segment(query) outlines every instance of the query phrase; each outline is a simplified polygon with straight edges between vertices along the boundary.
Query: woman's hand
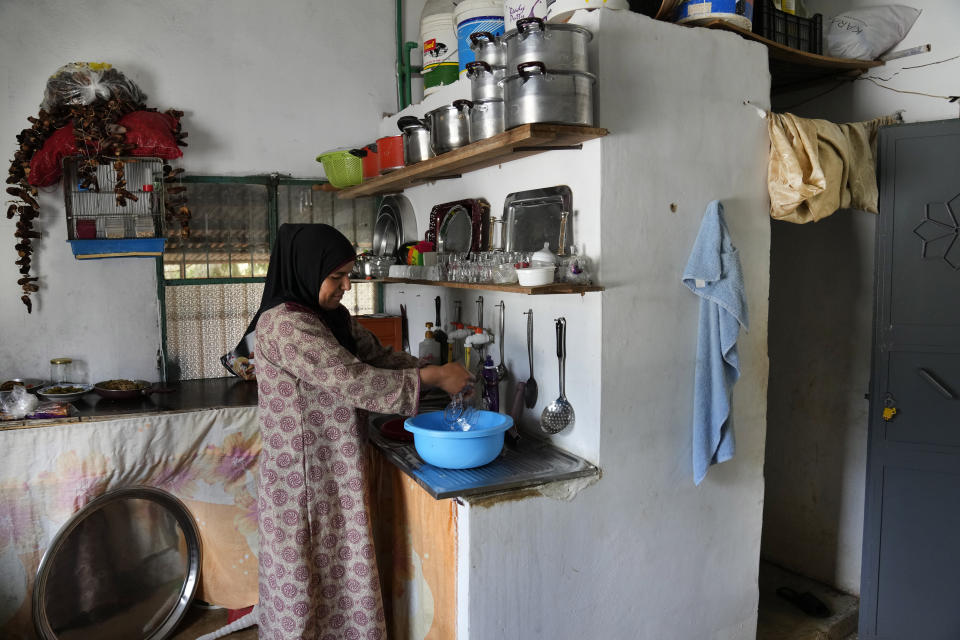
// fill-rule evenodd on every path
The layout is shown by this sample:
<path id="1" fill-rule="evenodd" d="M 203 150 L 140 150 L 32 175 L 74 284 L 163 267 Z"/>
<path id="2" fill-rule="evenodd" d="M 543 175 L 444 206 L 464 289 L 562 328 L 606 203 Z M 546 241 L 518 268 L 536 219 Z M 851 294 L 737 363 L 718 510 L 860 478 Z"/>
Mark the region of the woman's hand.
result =
<path id="1" fill-rule="evenodd" d="M 437 387 L 452 395 L 465 390 L 467 386 L 473 382 L 474 378 L 467 369 L 457 362 L 440 365 L 428 365 L 420 370 L 421 383 Z"/>

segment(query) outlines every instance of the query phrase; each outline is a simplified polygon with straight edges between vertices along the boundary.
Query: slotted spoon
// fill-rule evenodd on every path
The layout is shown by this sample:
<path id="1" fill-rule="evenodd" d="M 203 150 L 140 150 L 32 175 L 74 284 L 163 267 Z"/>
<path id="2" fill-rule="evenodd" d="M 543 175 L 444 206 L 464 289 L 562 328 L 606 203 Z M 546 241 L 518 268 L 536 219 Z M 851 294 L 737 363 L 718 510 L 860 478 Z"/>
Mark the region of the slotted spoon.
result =
<path id="1" fill-rule="evenodd" d="M 557 353 L 559 365 L 559 383 L 560 393 L 559 397 L 547 406 L 543 411 L 541 417 L 541 429 L 548 434 L 556 434 L 571 426 L 575 423 L 575 411 L 565 396 L 565 363 L 566 349 L 565 345 L 566 329 L 566 321 L 564 317 L 556 319 Z"/>

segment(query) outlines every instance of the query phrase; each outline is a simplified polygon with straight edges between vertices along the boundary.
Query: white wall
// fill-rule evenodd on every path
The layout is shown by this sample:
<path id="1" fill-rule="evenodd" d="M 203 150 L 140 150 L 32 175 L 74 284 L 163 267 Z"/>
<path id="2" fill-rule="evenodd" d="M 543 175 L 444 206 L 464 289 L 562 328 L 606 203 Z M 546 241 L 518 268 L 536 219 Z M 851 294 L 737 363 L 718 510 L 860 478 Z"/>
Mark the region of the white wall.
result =
<path id="1" fill-rule="evenodd" d="M 394 71 L 394 5 L 380 0 L 354 0 L 344 3 L 285 0 L 276 4 L 244 0 L 189 1 L 105 0 L 94 5 L 43 0 L 0 2 L 0 85 L 4 89 L 0 111 L 0 149 L 6 149 L 4 158 L 12 157 L 16 135 L 37 112 L 47 78 L 63 64 L 74 61 L 109 61 L 145 90 L 148 105 L 162 109 L 174 107 L 186 112 L 182 125 L 189 135 L 181 164 L 190 174 L 242 175 L 277 171 L 298 176 L 323 175 L 314 157 L 326 149 L 357 144 L 373 138 L 382 113 L 396 111 Z M 35 243 L 34 275 L 41 275 L 41 292 L 34 296 L 34 312 L 29 316 L 20 301 L 12 220 L 0 241 L 0 280 L 0 377 L 47 377 L 50 357 L 73 356 L 89 382 L 109 377 L 157 379 L 156 354 L 159 343 L 154 260 L 146 258 L 75 262 L 68 246 L 60 185 L 42 192 L 40 226 L 45 238 Z"/>
<path id="2" fill-rule="evenodd" d="M 859 593 L 867 436 L 867 419 L 872 321 L 875 214 L 842 210 L 821 223 L 802 225 L 772 222 L 769 425 L 765 474 L 767 482 L 762 553 L 766 559 L 852 593 Z M 960 17 L 960 6 L 952 0 L 919 0 L 905 3 L 923 10 L 911 31 L 896 50 L 931 43 L 932 52 L 892 61 L 869 72 L 870 77 L 890 78 L 884 84 L 895 89 L 942 95 L 956 95 L 960 59 L 915 69 L 905 69 L 960 55 L 954 27 Z M 773 109 L 838 122 L 861 121 L 902 110 L 906 122 L 957 118 L 960 105 L 945 100 L 895 92 L 860 79 L 817 98 L 830 84 L 776 96 Z M 825 24 L 838 3 L 808 0 L 809 9 L 823 13 Z M 842 2 L 844 8 L 881 4 L 871 0 Z"/>
<path id="3" fill-rule="evenodd" d="M 461 545 L 468 550 L 467 620 L 460 627 L 471 638 L 751 639 L 755 637 L 766 399 L 769 232 L 765 183 L 766 125 L 742 102 L 745 98 L 765 106 L 769 90 L 765 49 L 731 34 L 656 23 L 637 14 L 610 13 L 600 23 L 600 124 L 612 132 L 600 142 L 602 277 L 601 322 L 581 336 L 590 343 L 591 358 L 601 362 L 601 380 L 588 379 L 580 367 L 591 364 L 568 360 L 568 387 L 587 386 L 600 400 L 600 421 L 581 425 L 596 434 L 602 479 L 569 500 L 539 497 L 518 501 L 468 501 L 460 525 L 470 527 Z M 744 371 L 734 394 L 737 452 L 733 460 L 712 468 L 700 488 L 693 485 L 691 458 L 691 407 L 698 301 L 679 281 L 708 201 L 723 199 L 734 243 L 741 250 L 752 326 L 739 342 Z M 590 172 L 592 158 L 564 157 Z M 580 427 L 581 398 L 572 398 Z"/>

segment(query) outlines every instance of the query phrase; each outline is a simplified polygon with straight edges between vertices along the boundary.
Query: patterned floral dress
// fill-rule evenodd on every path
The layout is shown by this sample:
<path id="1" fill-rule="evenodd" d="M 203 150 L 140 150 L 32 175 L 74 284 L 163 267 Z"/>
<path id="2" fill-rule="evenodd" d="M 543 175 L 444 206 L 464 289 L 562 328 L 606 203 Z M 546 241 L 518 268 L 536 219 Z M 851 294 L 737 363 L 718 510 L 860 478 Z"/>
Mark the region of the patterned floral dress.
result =
<path id="1" fill-rule="evenodd" d="M 356 357 L 339 344 L 329 329 L 312 311 L 288 302 L 263 313 L 257 325 L 256 355 L 259 391 L 259 419 L 263 442 L 259 480 L 259 637 L 263 640 L 382 640 L 387 638 L 367 502 L 367 470 L 363 462 L 365 411 L 414 415 L 419 397 L 418 360 L 408 354 L 383 347 L 371 333 L 353 320 L 352 329 L 359 350 Z"/>

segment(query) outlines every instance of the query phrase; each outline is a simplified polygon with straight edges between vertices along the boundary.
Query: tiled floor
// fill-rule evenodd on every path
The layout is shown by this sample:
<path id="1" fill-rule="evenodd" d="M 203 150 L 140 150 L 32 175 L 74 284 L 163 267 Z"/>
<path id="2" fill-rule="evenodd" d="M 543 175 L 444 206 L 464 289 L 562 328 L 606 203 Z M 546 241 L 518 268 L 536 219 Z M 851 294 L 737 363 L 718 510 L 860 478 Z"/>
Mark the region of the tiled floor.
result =
<path id="1" fill-rule="evenodd" d="M 757 640 L 856 640 L 859 600 L 854 596 L 837 591 L 830 587 L 765 562 L 761 562 L 759 580 L 760 592 Z M 822 601 L 833 614 L 826 618 L 811 617 L 794 605 L 776 594 L 778 587 L 788 587 L 799 593 L 810 592 Z"/>

